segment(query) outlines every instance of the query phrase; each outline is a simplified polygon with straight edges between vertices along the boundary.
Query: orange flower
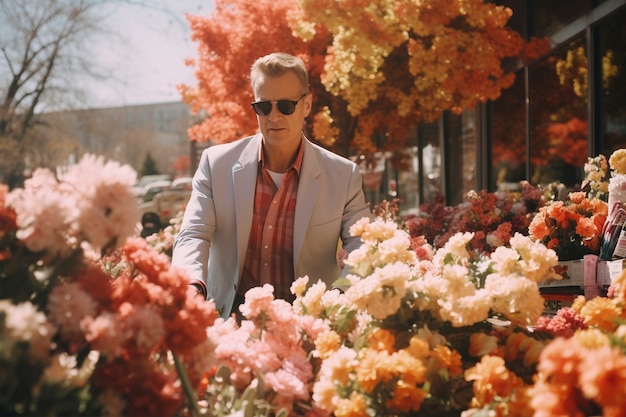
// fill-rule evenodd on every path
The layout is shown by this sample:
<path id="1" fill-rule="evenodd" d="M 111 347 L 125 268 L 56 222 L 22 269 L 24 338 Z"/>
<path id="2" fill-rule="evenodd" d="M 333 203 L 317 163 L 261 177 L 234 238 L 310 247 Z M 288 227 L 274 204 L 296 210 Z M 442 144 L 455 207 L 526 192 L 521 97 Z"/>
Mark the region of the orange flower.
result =
<path id="1" fill-rule="evenodd" d="M 496 356 L 487 355 L 482 357 L 481 361 L 474 366 L 465 371 L 465 379 L 468 381 L 474 381 L 473 385 L 475 397 L 472 402 L 472 406 L 479 407 L 493 402 L 496 397 L 505 397 L 511 395 L 515 388 L 523 386 L 523 382 L 512 372 L 507 369 L 503 358 Z"/>
<path id="2" fill-rule="evenodd" d="M 389 408 L 398 410 L 401 412 L 406 413 L 410 411 L 418 411 L 420 408 L 422 403 L 427 396 L 426 392 L 412 384 L 399 380 L 394 389 L 393 394 L 386 404 Z"/>
<path id="3" fill-rule="evenodd" d="M 391 353 L 395 351 L 394 346 L 395 342 L 395 338 L 394 334 L 390 331 L 385 329 L 380 328 L 376 328 L 368 337 L 368 346 L 373 349 L 382 351 L 386 351 L 387 353 Z"/>
<path id="4" fill-rule="evenodd" d="M 378 384 L 381 383 L 388 382 L 393 375 L 389 372 L 388 367 L 382 365 L 386 363 L 388 356 L 386 353 L 371 349 L 367 348 L 360 351 L 359 364 L 356 370 L 356 379 L 363 390 L 368 394 L 374 391 Z"/>
<path id="5" fill-rule="evenodd" d="M 602 406 L 605 412 L 604 415 L 623 416 L 626 412 L 626 404 L 623 397 L 626 384 L 626 357 L 619 349 L 607 347 L 590 350 L 581 367 L 580 384 L 583 392 L 587 398 L 593 399 Z"/>
<path id="6" fill-rule="evenodd" d="M 461 375 L 463 371 L 462 370 L 461 356 L 458 351 L 452 350 L 448 347 L 443 345 L 438 345 L 440 346 L 435 347 L 433 351 L 435 356 L 443 363 L 444 367 L 448 369 L 450 375 L 454 376 Z"/>
<path id="7" fill-rule="evenodd" d="M 530 223 L 528 230 L 529 236 L 540 241 L 549 248 L 554 250 L 561 260 L 581 259 L 585 254 L 599 254 L 602 230 L 608 214 L 608 204 L 598 198 L 588 198 L 584 192 L 570 193 L 566 201 L 555 201 L 548 205 L 541 207 Z"/>

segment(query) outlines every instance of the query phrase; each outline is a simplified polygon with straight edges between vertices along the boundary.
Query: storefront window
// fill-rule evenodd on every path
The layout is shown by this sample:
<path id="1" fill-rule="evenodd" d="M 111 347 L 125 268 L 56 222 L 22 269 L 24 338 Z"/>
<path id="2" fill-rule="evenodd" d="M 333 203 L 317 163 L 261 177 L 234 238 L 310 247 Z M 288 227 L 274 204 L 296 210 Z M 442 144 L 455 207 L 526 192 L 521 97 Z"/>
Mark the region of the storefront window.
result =
<path id="1" fill-rule="evenodd" d="M 545 184 L 560 182 L 569 187 L 579 186 L 582 180 L 583 168 L 588 156 L 587 87 L 587 58 L 584 38 L 582 37 L 571 42 L 539 62 L 530 67 L 530 124 L 531 128 L 530 147 L 531 176 L 530 181 L 534 184 Z"/>
<path id="2" fill-rule="evenodd" d="M 422 199 L 419 203 L 432 202 L 437 194 L 443 194 L 441 171 L 441 154 L 439 126 L 439 122 L 432 123 L 425 123 L 420 126 L 419 133 L 419 144 L 421 160 L 420 181 Z"/>
<path id="3" fill-rule="evenodd" d="M 491 173 L 492 177 L 489 188 L 493 190 L 509 190 L 517 188 L 520 181 L 526 179 L 526 136 L 527 131 L 526 124 L 524 73 L 520 71 L 516 75 L 515 83 L 509 88 L 503 91 L 500 98 L 491 106 Z"/>
<path id="4" fill-rule="evenodd" d="M 626 32 L 626 26 L 624 22 L 626 18 L 626 9 L 609 19 L 598 27 L 599 61 L 601 68 L 598 72 L 602 77 L 597 81 L 600 92 L 600 148 L 598 153 L 602 153 L 608 157 L 614 150 L 626 147 L 626 50 L 625 46 Z"/>
<path id="5" fill-rule="evenodd" d="M 477 174 L 476 170 L 477 150 L 477 133 L 476 109 L 468 109 L 463 111 L 461 115 L 446 114 L 445 123 L 447 131 L 446 136 L 446 175 L 448 203 L 454 205 L 463 202 L 468 191 L 477 188 Z"/>

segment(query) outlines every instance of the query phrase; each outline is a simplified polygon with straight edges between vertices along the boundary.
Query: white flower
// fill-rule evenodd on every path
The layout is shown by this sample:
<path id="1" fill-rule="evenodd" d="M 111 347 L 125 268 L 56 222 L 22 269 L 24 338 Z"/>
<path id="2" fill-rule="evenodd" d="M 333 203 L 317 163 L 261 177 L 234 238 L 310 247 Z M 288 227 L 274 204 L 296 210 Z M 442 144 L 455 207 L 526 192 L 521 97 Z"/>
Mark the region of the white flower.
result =
<path id="1" fill-rule="evenodd" d="M 374 317 L 378 319 L 383 319 L 397 312 L 406 293 L 406 284 L 410 277 L 410 266 L 401 262 L 397 262 L 392 264 L 388 264 L 381 268 L 377 268 L 371 275 L 362 279 L 357 282 L 346 291 L 346 297 L 356 308 L 365 310 Z"/>
<path id="2" fill-rule="evenodd" d="M 447 262 L 451 257 L 455 259 L 469 259 L 470 255 L 467 249 L 467 245 L 475 235 L 471 232 L 466 232 L 464 233 L 457 233 L 450 238 L 446 244 L 435 253 L 433 257 L 433 263 L 435 264 L 442 265 Z"/>
<path id="3" fill-rule="evenodd" d="M 503 314 L 507 318 L 513 322 L 523 325 L 529 325 L 534 324 L 542 313 L 544 306 L 544 300 L 539 291 L 538 285 L 534 282 L 516 274 L 510 275 L 491 274 L 486 278 L 485 288 L 489 293 L 493 303 L 492 308 L 494 312 Z"/>
<path id="4" fill-rule="evenodd" d="M 324 309 L 324 306 L 322 302 L 322 298 L 326 292 L 327 288 L 325 283 L 320 280 L 311 286 L 303 297 L 297 298 L 294 302 L 294 308 L 297 310 L 304 311 L 308 314 L 318 318 Z"/>
<path id="5" fill-rule="evenodd" d="M 0 300 L 0 311 L 5 313 L 4 324 L 0 323 L 5 330 L 4 335 L 8 336 L 0 345 L 0 357 L 7 359 L 11 359 L 14 353 L 12 349 L 17 342 L 28 342 L 29 346 L 28 354 L 33 360 L 44 362 L 49 360 L 49 353 L 52 339 L 56 331 L 55 327 L 47 321 L 45 314 L 37 310 L 35 306 L 29 302 L 20 303 L 15 305 L 6 300 Z"/>
<path id="6" fill-rule="evenodd" d="M 42 382 L 55 383 L 59 383 L 68 386 L 81 387 L 85 385 L 91 376 L 97 363 L 99 356 L 98 352 L 91 350 L 83 362 L 82 366 L 78 369 L 76 357 L 65 352 L 58 353 L 53 358 L 50 364 L 46 368 L 42 377 Z"/>

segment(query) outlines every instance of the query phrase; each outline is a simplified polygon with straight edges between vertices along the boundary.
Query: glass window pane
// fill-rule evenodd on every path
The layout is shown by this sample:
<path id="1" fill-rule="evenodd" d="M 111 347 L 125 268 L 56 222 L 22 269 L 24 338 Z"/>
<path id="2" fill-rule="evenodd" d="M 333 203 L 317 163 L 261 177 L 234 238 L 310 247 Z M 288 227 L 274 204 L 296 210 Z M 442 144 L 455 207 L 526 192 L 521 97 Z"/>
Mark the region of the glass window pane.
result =
<path id="1" fill-rule="evenodd" d="M 598 80 L 600 92 L 600 126 L 601 132 L 599 153 L 609 157 L 615 149 L 626 148 L 626 46 L 625 42 L 626 36 L 626 9 L 610 18 L 597 28 L 601 70 L 599 71 L 602 79 Z"/>
<path id="2" fill-rule="evenodd" d="M 500 98 L 492 104 L 491 133 L 491 146 L 492 176 L 490 184 L 490 190 L 510 190 L 516 188 L 519 182 L 526 179 L 526 122 L 524 72 L 518 72 L 514 84 L 509 88 L 503 91 Z"/>
<path id="3" fill-rule="evenodd" d="M 582 181 L 583 167 L 588 157 L 587 120 L 587 62 L 584 38 L 578 38 L 541 61 L 530 67 L 530 119 L 531 127 L 530 150 L 532 171 L 530 181 L 534 184 L 547 184 L 560 181 L 569 187 L 576 187 Z"/>
<path id="4" fill-rule="evenodd" d="M 420 173 L 420 183 L 422 186 L 422 196 L 423 200 L 419 203 L 433 202 L 436 195 L 443 194 L 441 179 L 441 148 L 439 144 L 439 122 L 425 123 L 420 126 L 419 142 L 421 155 L 422 169 Z"/>
<path id="5" fill-rule="evenodd" d="M 461 115 L 446 114 L 445 123 L 447 131 L 446 138 L 446 170 L 447 174 L 446 179 L 447 183 L 446 192 L 449 205 L 456 205 L 463 202 L 468 191 L 476 188 L 477 184 L 476 173 L 477 147 L 476 109 L 468 109 L 463 111 Z"/>
<path id="6" fill-rule="evenodd" d="M 532 19 L 531 27 L 532 35 L 540 37 L 552 34 L 568 25 L 591 10 L 591 0 L 532 0 L 528 2 L 531 13 Z"/>

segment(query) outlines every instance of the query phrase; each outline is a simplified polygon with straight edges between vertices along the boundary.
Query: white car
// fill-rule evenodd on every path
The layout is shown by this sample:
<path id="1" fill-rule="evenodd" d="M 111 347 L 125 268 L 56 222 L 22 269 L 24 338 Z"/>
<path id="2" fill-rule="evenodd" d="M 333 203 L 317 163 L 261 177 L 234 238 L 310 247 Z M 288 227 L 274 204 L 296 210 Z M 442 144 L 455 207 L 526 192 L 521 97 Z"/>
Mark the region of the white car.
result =
<path id="1" fill-rule="evenodd" d="M 168 180 L 160 180 L 162 181 L 157 181 L 147 184 L 143 189 L 143 190 L 139 196 L 140 201 L 144 203 L 151 201 L 158 194 L 164 191 L 170 190 L 171 188 L 172 181 Z"/>
<path id="2" fill-rule="evenodd" d="M 136 197 L 141 196 L 145 189 L 145 187 L 151 183 L 158 181 L 172 181 L 172 176 L 168 174 L 158 174 L 156 175 L 146 175 L 142 176 L 139 180 L 133 187 L 134 192 Z"/>
<path id="3" fill-rule="evenodd" d="M 176 216 L 179 212 L 183 211 L 191 195 L 191 189 L 180 188 L 176 189 L 170 187 L 154 193 L 150 199 L 147 199 L 139 205 L 140 211 L 142 215 L 142 225 L 144 228 L 161 229 L 167 226 L 170 220 Z M 150 224 L 143 224 L 145 218 Z M 156 220 L 158 216 L 158 225 Z"/>

